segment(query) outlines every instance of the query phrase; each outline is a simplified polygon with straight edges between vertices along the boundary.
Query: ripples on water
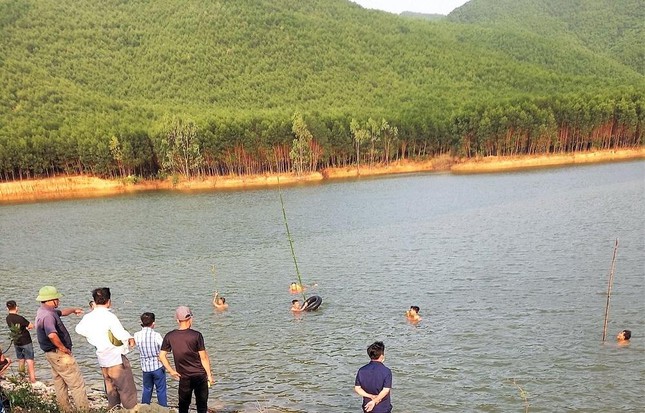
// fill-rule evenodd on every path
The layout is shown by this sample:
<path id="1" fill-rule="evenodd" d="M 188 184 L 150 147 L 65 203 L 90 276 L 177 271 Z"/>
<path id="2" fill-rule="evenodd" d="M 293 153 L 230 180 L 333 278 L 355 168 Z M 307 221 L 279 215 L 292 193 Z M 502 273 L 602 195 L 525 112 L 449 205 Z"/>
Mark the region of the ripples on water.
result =
<path id="1" fill-rule="evenodd" d="M 196 314 L 195 327 L 204 334 L 218 383 L 212 388 L 211 406 L 225 411 L 346 412 L 359 410 L 359 398 L 352 393 L 355 371 L 367 361 L 365 347 L 377 338 L 386 342 L 386 363 L 394 372 L 393 403 L 397 412 L 523 411 L 523 402 L 513 380 L 528 392 L 532 412 L 577 411 L 645 411 L 643 354 L 645 273 L 645 162 L 637 162 L 490 175 L 466 176 L 424 174 L 283 188 L 289 223 L 305 284 L 319 283 L 314 291 L 326 299 L 320 311 L 293 317 L 287 288 L 295 276 L 276 190 L 180 194 L 166 193 L 0 207 L 1 300 L 18 299 L 23 313 L 33 319 L 37 304 L 33 301 L 41 284 L 56 284 L 65 295 L 61 305 L 86 305 L 91 288 L 107 285 L 113 289 L 115 311 L 131 333 L 139 329 L 138 314 L 154 310 L 162 334 L 174 328 L 173 308 L 188 303 Z M 608 334 L 611 342 L 618 330 L 629 327 L 635 332 L 631 347 L 600 346 L 607 276 L 615 237 L 620 239 Z M 89 382 L 100 388 L 99 370 L 89 344 L 74 334 L 76 353 Z M 217 286 L 232 306 L 225 314 L 212 311 L 210 301 Z M 408 324 L 402 314 L 412 304 L 421 306 L 422 323 Z M 37 362 L 40 377 L 50 378 L 43 356 Z M 78 320 L 68 316 L 66 323 L 71 332 Z M 130 359 L 138 366 L 136 352 Z"/>

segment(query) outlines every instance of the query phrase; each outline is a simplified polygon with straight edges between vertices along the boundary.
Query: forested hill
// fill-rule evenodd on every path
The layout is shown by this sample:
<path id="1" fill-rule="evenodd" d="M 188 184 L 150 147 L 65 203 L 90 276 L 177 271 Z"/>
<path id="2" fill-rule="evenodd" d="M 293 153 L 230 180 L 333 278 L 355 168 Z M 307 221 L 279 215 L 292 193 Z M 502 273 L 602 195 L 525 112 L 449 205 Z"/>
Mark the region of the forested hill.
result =
<path id="1" fill-rule="evenodd" d="M 631 67 L 640 73 L 645 74 L 645 18 L 645 5 L 642 0 L 538 0 L 472 0 L 452 12 L 448 17 L 450 21 L 508 28 L 515 30 L 527 30 L 549 38 L 567 43 L 575 41 L 595 52 L 609 56 Z"/>
<path id="2" fill-rule="evenodd" d="M 259 172 L 293 168 L 293 137 L 300 137 L 310 169 L 364 161 L 367 155 L 370 162 L 451 152 L 470 156 L 493 152 L 537 150 L 526 143 L 485 146 L 469 141 L 492 139 L 491 132 L 474 132 L 484 111 L 494 111 L 499 118 L 495 137 L 510 128 L 512 136 L 530 127 L 544 136 L 543 150 L 567 150 L 589 146 L 583 142 L 551 144 L 561 126 L 561 116 L 578 116 L 576 123 L 590 135 L 620 104 L 629 116 L 629 142 L 640 142 L 640 109 L 645 82 L 643 74 L 613 54 L 597 52 L 569 34 L 549 36 L 514 25 L 493 25 L 412 19 L 366 9 L 346 0 L 0 0 L 0 177 L 7 179 L 66 171 L 107 175 L 134 173 L 145 175 L 178 172 L 171 148 L 175 138 L 189 132 L 196 155 L 191 165 L 185 160 L 182 172 L 203 173 Z M 605 25 L 606 15 L 581 6 L 571 12 L 585 13 L 584 22 Z M 602 105 L 602 114 L 588 119 L 574 112 Z M 303 114 L 298 133 L 294 113 Z M 635 55 L 639 51 L 630 49 L 620 57 Z M 521 118 L 525 125 L 521 128 L 512 123 Z M 458 11 L 466 21 L 466 10 L 466 6 Z M 623 22 L 614 21 L 614 34 Z M 556 4 L 548 0 L 530 3 Z M 486 3 L 475 0 L 472 7 Z"/>
<path id="3" fill-rule="evenodd" d="M 441 20 L 446 18 L 446 16 L 441 14 L 436 14 L 420 13 L 416 12 L 404 11 L 399 14 L 399 16 L 411 18 L 423 19 L 433 21 Z"/>

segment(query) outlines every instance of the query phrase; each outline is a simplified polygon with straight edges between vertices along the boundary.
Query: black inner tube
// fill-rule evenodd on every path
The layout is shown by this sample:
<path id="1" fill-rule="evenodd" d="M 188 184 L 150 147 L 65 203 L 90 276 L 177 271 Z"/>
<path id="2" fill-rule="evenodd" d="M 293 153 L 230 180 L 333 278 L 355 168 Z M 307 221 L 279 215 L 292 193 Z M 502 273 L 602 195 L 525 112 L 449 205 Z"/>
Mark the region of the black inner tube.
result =
<path id="1" fill-rule="evenodd" d="M 315 295 L 310 297 L 305 300 L 304 304 L 306 304 L 305 311 L 314 311 L 318 309 L 318 308 L 322 303 L 322 298 L 319 296 Z"/>

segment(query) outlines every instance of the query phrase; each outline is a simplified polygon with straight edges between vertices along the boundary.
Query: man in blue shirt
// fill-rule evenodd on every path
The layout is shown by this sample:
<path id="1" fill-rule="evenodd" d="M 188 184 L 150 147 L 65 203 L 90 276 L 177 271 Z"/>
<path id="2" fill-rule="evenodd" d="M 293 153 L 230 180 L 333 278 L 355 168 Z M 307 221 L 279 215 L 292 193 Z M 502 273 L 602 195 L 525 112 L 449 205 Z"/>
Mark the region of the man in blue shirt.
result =
<path id="1" fill-rule="evenodd" d="M 68 331 L 62 321 L 60 317 L 72 314 L 81 315 L 83 312 L 81 308 L 75 307 L 58 310 L 61 295 L 54 286 L 44 286 L 40 290 L 36 300 L 42 303 L 36 314 L 35 323 L 38 341 L 41 349 L 45 352 L 45 356 L 51 367 L 57 403 L 62 412 L 81 411 L 89 411 L 89 405 L 84 380 L 79 367 L 72 353 L 72 341 Z M 70 404 L 68 390 L 74 401 L 74 407 Z"/>
<path id="2" fill-rule="evenodd" d="M 362 407 L 364 412 L 383 413 L 391 413 L 392 407 L 390 400 L 390 391 L 392 387 L 392 374 L 390 369 L 383 364 L 385 347 L 383 342 L 377 341 L 372 344 L 366 349 L 371 361 L 367 364 L 359 369 L 355 381 L 355 388 L 356 393 L 363 397 Z"/>

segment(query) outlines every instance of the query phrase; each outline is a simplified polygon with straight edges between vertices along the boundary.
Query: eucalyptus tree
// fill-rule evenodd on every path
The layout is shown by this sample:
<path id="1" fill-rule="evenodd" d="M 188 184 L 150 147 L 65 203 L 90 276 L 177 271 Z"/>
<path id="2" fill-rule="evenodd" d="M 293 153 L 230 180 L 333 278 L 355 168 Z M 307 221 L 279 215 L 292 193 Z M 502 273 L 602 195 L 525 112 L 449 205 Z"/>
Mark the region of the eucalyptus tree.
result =
<path id="1" fill-rule="evenodd" d="M 160 146 L 160 153 L 162 161 L 162 167 L 165 172 L 172 174 L 180 174 L 189 179 L 201 170 L 204 162 L 200 147 L 198 143 L 198 129 L 196 124 L 192 120 L 184 121 L 183 119 L 175 117 L 168 122 L 161 139 Z"/>
<path id="2" fill-rule="evenodd" d="M 290 152 L 290 157 L 295 171 L 298 175 L 302 174 L 305 170 L 310 168 L 310 162 L 312 155 L 311 145 L 313 140 L 313 136 L 309 130 L 305 122 L 301 113 L 296 112 L 293 117 L 292 131 L 296 137 L 293 141 L 292 148 Z"/>
<path id="3" fill-rule="evenodd" d="M 361 127 L 360 122 L 353 118 L 350 123 L 350 130 L 353 137 L 354 144 L 356 152 L 356 164 L 357 174 L 360 174 L 360 149 L 362 144 L 370 139 L 370 133 L 368 130 Z"/>

